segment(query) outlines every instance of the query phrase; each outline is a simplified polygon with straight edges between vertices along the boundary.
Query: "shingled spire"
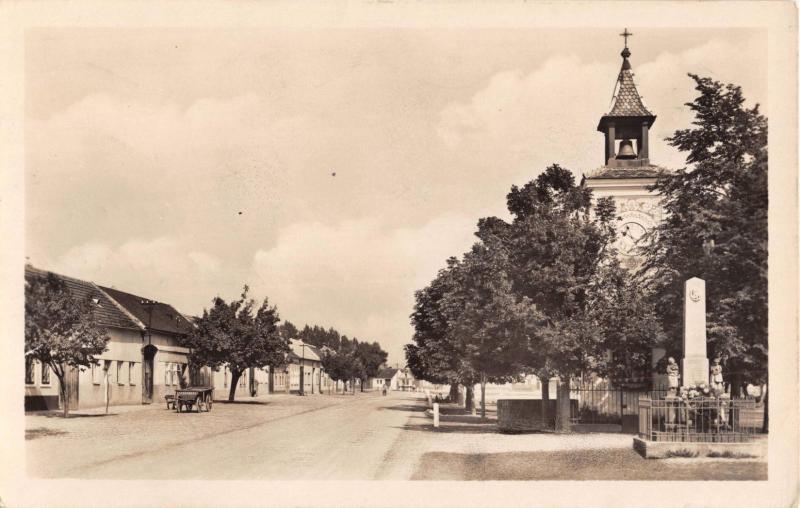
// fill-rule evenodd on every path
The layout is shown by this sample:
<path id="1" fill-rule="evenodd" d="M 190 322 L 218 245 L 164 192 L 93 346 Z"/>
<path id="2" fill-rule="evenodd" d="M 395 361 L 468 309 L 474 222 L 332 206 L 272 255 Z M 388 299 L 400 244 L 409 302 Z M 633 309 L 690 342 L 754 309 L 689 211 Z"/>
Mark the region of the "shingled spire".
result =
<path id="1" fill-rule="evenodd" d="M 623 116 L 633 116 L 650 117 L 654 115 L 645 107 L 637 90 L 633 80 L 633 75 L 628 57 L 632 54 L 626 46 L 621 53 L 623 60 L 621 69 L 619 73 L 615 90 L 614 103 L 610 111 L 606 116 L 614 117 Z"/>
<path id="2" fill-rule="evenodd" d="M 623 61 L 617 80 L 612 107 L 608 114 L 602 116 L 598 125 L 597 130 L 605 134 L 606 140 L 606 150 L 605 163 L 609 166 L 638 166 L 648 164 L 648 132 L 656 117 L 645 107 L 633 81 L 633 75 L 629 58 L 632 54 L 627 46 L 627 38 L 632 35 L 626 29 L 621 35 L 625 37 L 625 46 L 621 53 Z M 616 140 L 622 140 L 620 147 L 620 152 L 625 151 L 618 156 L 616 152 Z M 633 152 L 632 145 L 634 139 L 637 144 L 637 151 Z"/>

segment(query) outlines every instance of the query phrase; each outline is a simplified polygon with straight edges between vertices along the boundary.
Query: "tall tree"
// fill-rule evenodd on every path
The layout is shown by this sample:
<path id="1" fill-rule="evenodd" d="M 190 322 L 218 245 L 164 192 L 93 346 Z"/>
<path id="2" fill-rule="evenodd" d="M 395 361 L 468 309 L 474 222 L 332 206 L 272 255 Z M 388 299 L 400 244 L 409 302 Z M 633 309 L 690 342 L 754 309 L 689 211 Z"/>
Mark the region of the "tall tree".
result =
<path id="1" fill-rule="evenodd" d="M 280 335 L 278 328 L 279 317 L 276 306 L 270 307 L 266 298 L 256 310 L 255 301 L 247 298 L 248 287 L 246 285 L 239 299 L 231 302 L 226 302 L 220 297 L 214 298 L 212 307 L 208 310 L 204 309 L 202 317 L 196 321 L 196 326 L 186 343 L 191 347 L 190 361 L 198 365 L 206 365 L 216 369 L 226 364 L 231 372 L 229 400 L 233 402 L 239 378 L 249 368 L 276 367 L 285 363 L 286 356 L 289 352 L 289 339 Z"/>
<path id="2" fill-rule="evenodd" d="M 650 242 L 643 247 L 645 262 L 640 273 L 651 289 L 660 320 L 669 338 L 668 349 L 675 354 L 679 352 L 682 334 L 683 282 L 695 276 L 706 280 L 709 354 L 722 358 L 726 370 L 733 379 L 732 391 L 736 394 L 743 383 L 765 384 L 767 376 L 768 342 L 767 329 L 767 225 L 768 187 L 767 119 L 760 114 L 758 105 L 748 109 L 740 87 L 691 74 L 698 94 L 694 101 L 686 104 L 696 115 L 691 128 L 676 131 L 668 140 L 671 145 L 686 153 L 687 167 L 660 177 L 651 189 L 662 196 L 667 218 L 649 235 Z"/>
<path id="3" fill-rule="evenodd" d="M 495 239 L 503 244 L 508 256 L 508 269 L 514 292 L 528 300 L 541 314 L 540 325 L 529 342 L 531 346 L 525 361 L 547 386 L 550 376 L 559 376 L 559 407 L 556 419 L 559 430 L 569 430 L 569 401 L 570 379 L 588 371 L 604 373 L 620 362 L 633 370 L 649 366 L 649 356 L 638 354 L 652 346 L 657 337 L 652 310 L 642 305 L 630 309 L 621 307 L 626 298 L 634 300 L 638 287 L 624 285 L 625 272 L 619 265 L 613 244 L 617 236 L 614 229 L 615 209 L 612 199 L 598 199 L 593 208 L 590 190 L 576 184 L 570 171 L 556 164 L 549 167 L 538 177 L 521 188 L 513 186 L 506 200 L 513 219 L 511 224 L 494 217 L 480 220 L 478 235 L 485 243 Z M 624 336 L 611 325 L 622 322 L 628 323 Z M 626 339 L 627 349 L 621 348 L 618 340 Z M 626 354 L 631 347 L 637 354 Z"/>
<path id="4" fill-rule="evenodd" d="M 46 276 L 26 275 L 25 292 L 25 358 L 35 359 L 52 370 L 59 382 L 59 391 L 63 406 L 63 416 L 67 418 L 69 411 L 69 397 L 66 380 L 67 369 L 89 367 L 97 362 L 96 357 L 104 352 L 109 339 L 104 328 L 98 324 L 94 312 L 95 304 L 90 297 L 78 298 L 71 293 L 64 281 L 53 274 L 49 272 Z"/>
<path id="5" fill-rule="evenodd" d="M 512 281 L 508 274 L 508 256 L 502 244 L 495 238 L 489 238 L 486 243 L 481 242 L 474 245 L 455 270 L 455 283 L 445 295 L 443 301 L 444 312 L 447 317 L 449 332 L 462 354 L 461 370 L 478 380 L 481 386 L 481 416 L 485 418 L 485 386 L 487 382 L 503 382 L 516 379 L 524 369 L 523 360 L 530 349 L 535 329 L 541 317 L 528 298 L 512 292 Z"/>
<path id="6" fill-rule="evenodd" d="M 450 321 L 443 305 L 446 294 L 456 287 L 456 274 L 460 261 L 454 257 L 447 259 L 447 267 L 441 270 L 429 285 L 415 293 L 415 304 L 411 317 L 411 322 L 414 329 L 413 340 L 414 344 L 406 345 L 406 360 L 412 374 L 417 378 L 437 384 L 449 383 L 451 400 L 458 396 L 458 384 L 464 384 L 467 389 L 466 403 L 469 409 L 472 404 L 472 388 L 476 382 L 475 373 L 465 368 L 464 352 L 457 339 L 451 331 Z"/>

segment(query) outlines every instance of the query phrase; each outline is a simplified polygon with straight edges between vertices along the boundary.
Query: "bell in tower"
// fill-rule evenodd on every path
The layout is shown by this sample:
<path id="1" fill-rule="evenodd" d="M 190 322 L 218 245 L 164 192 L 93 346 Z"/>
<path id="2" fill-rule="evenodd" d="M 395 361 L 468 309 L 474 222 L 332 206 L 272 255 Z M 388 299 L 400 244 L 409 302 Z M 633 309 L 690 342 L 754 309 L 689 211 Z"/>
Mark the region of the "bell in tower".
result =
<path id="1" fill-rule="evenodd" d="M 653 124 L 656 118 L 645 106 L 637 90 L 633 80 L 633 74 L 629 58 L 631 53 L 627 46 L 627 36 L 632 35 L 625 31 L 626 43 L 621 53 L 623 61 L 617 80 L 612 108 L 609 112 L 601 117 L 597 130 L 605 135 L 605 154 L 604 165 L 609 167 L 628 168 L 644 167 L 649 165 L 649 129 Z M 633 141 L 635 139 L 638 152 L 634 150 Z M 618 154 L 616 148 L 617 141 L 620 141 Z"/>
<path id="2" fill-rule="evenodd" d="M 632 141 L 628 139 L 621 141 L 619 152 L 615 159 L 636 159 L 637 157 L 634 151 Z"/>

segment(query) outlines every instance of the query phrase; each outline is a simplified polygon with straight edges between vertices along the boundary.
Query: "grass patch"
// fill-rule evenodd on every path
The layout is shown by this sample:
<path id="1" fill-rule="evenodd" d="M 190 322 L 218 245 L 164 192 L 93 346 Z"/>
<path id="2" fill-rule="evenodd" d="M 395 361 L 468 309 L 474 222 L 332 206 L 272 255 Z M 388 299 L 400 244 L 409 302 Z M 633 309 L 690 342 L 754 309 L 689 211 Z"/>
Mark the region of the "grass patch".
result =
<path id="1" fill-rule="evenodd" d="M 745 453 L 735 452 L 727 450 L 722 452 L 710 451 L 706 456 L 710 458 L 722 458 L 743 459 L 758 458 L 754 455 Z"/>
<path id="2" fill-rule="evenodd" d="M 702 461 L 688 461 L 684 462 L 644 459 L 631 449 L 583 449 L 548 452 L 507 452 L 491 454 L 464 454 L 440 452 L 431 452 L 423 454 L 411 480 L 451 480 L 455 481 L 494 480 L 510 481 L 553 480 L 584 480 L 607 481 L 634 480 L 656 481 L 670 480 L 674 481 L 767 480 L 767 462 L 743 461 L 734 461 L 718 464 L 713 467 Z"/>
<path id="3" fill-rule="evenodd" d="M 665 458 L 694 458 L 698 456 L 698 452 L 686 449 L 682 449 L 678 450 L 670 450 L 665 453 Z"/>

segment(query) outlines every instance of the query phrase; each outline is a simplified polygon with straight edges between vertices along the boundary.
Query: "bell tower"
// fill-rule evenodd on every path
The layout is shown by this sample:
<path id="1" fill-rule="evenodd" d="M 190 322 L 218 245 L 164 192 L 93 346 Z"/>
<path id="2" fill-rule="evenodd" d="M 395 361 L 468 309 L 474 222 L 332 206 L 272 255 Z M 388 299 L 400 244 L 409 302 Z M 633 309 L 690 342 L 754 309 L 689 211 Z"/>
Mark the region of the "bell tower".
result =
<path id="1" fill-rule="evenodd" d="M 626 29 L 621 35 L 626 40 L 621 54 L 622 62 L 615 86 L 611 109 L 600 118 L 597 129 L 604 137 L 605 156 L 601 167 L 584 173 L 583 184 L 593 190 L 593 200 L 604 197 L 614 198 L 620 220 L 617 225 L 618 239 L 616 246 L 622 263 L 630 268 L 636 268 L 641 261 L 637 252 L 639 239 L 662 220 L 663 211 L 658 196 L 646 190 L 664 170 L 650 162 L 649 130 L 657 118 L 645 105 L 636 87 L 630 59 L 631 52 L 627 45 L 628 37 L 634 35 Z"/>
<path id="2" fill-rule="evenodd" d="M 649 129 L 655 121 L 656 117 L 645 107 L 633 81 L 633 75 L 629 58 L 632 54 L 627 46 L 627 38 L 633 34 L 625 30 L 622 35 L 625 39 L 625 46 L 621 53 L 623 60 L 615 88 L 612 108 L 608 113 L 602 116 L 598 124 L 597 130 L 605 135 L 605 152 L 604 165 L 611 167 L 641 167 L 649 165 Z M 618 150 L 616 144 L 620 140 Z M 632 146 L 635 140 L 636 146 Z"/>

